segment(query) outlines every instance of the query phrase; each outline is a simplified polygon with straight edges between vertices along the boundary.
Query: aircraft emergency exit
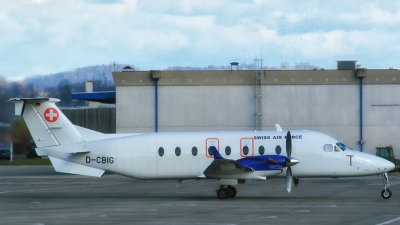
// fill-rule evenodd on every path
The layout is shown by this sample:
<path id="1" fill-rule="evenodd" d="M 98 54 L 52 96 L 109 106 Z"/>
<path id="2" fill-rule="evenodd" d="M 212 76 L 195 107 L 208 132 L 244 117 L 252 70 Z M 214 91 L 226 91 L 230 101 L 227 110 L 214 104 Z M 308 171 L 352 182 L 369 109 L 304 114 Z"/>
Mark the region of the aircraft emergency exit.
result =
<path id="1" fill-rule="evenodd" d="M 39 98 L 15 98 L 8 100 L 15 103 L 15 115 L 22 115 L 37 146 L 36 151 L 39 156 L 48 156 L 55 170 L 59 172 L 100 177 L 107 171 L 142 180 L 164 180 L 171 179 L 180 182 L 189 179 L 220 179 L 220 185 L 216 192 L 218 198 L 223 199 L 236 196 L 237 191 L 233 186 L 248 180 L 266 180 L 270 178 L 286 178 L 286 188 L 289 193 L 292 187 L 292 180 L 297 187 L 300 178 L 325 177 L 350 177 L 376 175 L 382 175 L 384 187 L 381 193 L 382 198 L 387 199 L 392 196 L 389 186 L 387 172 L 394 169 L 395 165 L 389 161 L 373 155 L 352 150 L 333 138 L 320 132 L 302 130 L 284 131 L 276 124 L 276 131 L 197 132 L 182 132 L 127 134 L 105 134 L 73 125 L 55 104 L 59 99 Z"/>

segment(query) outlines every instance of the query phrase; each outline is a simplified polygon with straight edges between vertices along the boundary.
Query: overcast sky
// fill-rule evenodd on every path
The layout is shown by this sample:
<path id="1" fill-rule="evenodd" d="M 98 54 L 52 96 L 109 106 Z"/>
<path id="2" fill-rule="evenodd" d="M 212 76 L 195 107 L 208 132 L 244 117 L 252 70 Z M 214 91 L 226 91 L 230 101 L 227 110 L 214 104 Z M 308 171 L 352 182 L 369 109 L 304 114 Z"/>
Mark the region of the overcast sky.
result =
<path id="1" fill-rule="evenodd" d="M 161 69 L 171 66 L 192 66 L 227 65 L 232 61 L 243 63 L 251 63 L 255 57 L 264 57 L 263 65 L 278 66 L 285 62 L 293 64 L 305 62 L 329 69 L 336 69 L 336 60 L 357 60 L 365 68 L 400 68 L 400 1 L 342 0 L 329 1 L 305 0 L 242 0 L 238 1 L 226 0 L 88 0 L 13 0 L 1 2 L 0 17 L 0 76 L 10 79 L 33 75 L 54 73 L 92 65 L 117 63 L 134 65 L 142 70 Z"/>

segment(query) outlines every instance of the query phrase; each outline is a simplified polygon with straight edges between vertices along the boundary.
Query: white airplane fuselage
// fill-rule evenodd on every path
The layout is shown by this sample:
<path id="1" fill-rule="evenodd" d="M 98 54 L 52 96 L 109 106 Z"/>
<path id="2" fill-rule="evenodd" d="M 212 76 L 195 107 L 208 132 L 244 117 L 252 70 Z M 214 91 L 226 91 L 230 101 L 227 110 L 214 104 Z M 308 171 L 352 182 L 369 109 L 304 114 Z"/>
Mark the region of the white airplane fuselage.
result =
<path id="1" fill-rule="evenodd" d="M 156 179 L 164 180 L 169 179 L 174 179 L 180 182 L 185 179 L 219 179 L 221 185 L 217 192 L 217 197 L 223 199 L 236 196 L 236 190 L 233 186 L 246 180 L 263 180 L 276 177 L 286 177 L 286 191 L 291 192 L 292 180 L 298 184 L 298 178 L 311 177 L 340 177 L 363 176 L 382 174 L 385 189 L 380 193 L 382 198 L 389 199 L 392 195 L 389 189 L 389 181 L 386 173 L 395 168 L 393 163 L 382 158 L 369 154 L 351 150 L 332 137 L 319 132 L 302 130 L 292 131 L 283 131 L 278 124 L 276 131 L 194 132 L 149 133 L 139 134 L 105 134 L 73 125 L 56 105 L 59 99 L 40 98 L 14 98 L 9 100 L 15 103 L 15 115 L 22 115 L 37 146 L 36 150 L 39 156 L 48 156 L 55 170 L 59 172 L 99 177 L 106 171 L 143 180 Z"/>
<path id="2" fill-rule="evenodd" d="M 197 179 L 201 177 L 204 171 L 214 159 L 207 151 L 209 146 L 214 145 L 223 157 L 235 160 L 246 157 L 260 155 L 260 147 L 265 149 L 264 155 L 277 155 L 276 149 L 280 145 L 281 155 L 286 155 L 285 149 L 286 131 L 243 131 L 241 132 L 212 132 L 152 133 L 102 139 L 52 147 L 39 148 L 38 152 L 44 155 L 53 155 L 57 158 L 139 179 Z M 299 160 L 299 164 L 293 166 L 292 171 L 294 177 L 335 177 L 364 176 L 388 172 L 387 161 L 373 155 L 347 149 L 338 151 L 333 150 L 328 152 L 323 149 L 325 145 L 330 144 L 335 148 L 337 140 L 325 134 L 313 131 L 292 131 L 292 156 Z M 72 148 L 83 148 L 91 152 L 72 155 L 62 153 L 62 149 L 69 149 Z M 259 176 L 264 176 L 262 170 L 250 177 L 255 179 Z M 271 177 L 284 177 L 286 172 L 282 171 Z M 231 154 L 227 155 L 225 151 L 226 146 L 231 148 Z M 159 155 L 159 148 L 164 149 L 163 156 Z M 198 150 L 195 156 L 192 151 L 193 147 Z M 248 153 L 243 151 L 244 146 L 248 146 Z M 180 148 L 180 155 L 176 154 L 176 148 Z"/>

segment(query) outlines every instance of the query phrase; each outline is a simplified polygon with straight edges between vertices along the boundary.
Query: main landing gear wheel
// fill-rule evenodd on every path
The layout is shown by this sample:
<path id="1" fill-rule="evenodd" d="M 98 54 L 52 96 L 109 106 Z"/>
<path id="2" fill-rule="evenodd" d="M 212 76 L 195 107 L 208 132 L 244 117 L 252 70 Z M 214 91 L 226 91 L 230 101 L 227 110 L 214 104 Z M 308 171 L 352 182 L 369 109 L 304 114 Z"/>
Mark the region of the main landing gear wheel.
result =
<path id="1" fill-rule="evenodd" d="M 230 197 L 235 197 L 237 193 L 236 188 L 232 187 L 233 186 L 228 186 L 226 189 L 228 197 L 232 198 Z"/>
<path id="2" fill-rule="evenodd" d="M 237 193 L 236 188 L 233 187 L 229 185 L 222 185 L 216 190 L 217 194 L 217 197 L 220 199 L 227 199 L 229 197 L 235 197 Z"/>
<path id="3" fill-rule="evenodd" d="M 392 195 L 392 193 L 390 189 L 385 189 L 387 190 L 383 189 L 381 193 L 381 197 L 384 199 L 390 199 Z"/>
<path id="4" fill-rule="evenodd" d="M 220 199 L 227 199 L 228 197 L 227 189 L 225 188 L 221 188 L 217 190 L 217 197 Z"/>

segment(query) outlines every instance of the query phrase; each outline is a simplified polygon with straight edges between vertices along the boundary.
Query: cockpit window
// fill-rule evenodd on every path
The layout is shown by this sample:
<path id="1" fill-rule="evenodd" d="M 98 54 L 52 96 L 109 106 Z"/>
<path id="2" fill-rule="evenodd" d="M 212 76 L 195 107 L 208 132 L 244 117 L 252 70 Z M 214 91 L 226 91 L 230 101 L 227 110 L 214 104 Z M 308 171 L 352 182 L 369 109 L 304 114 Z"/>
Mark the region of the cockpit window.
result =
<path id="1" fill-rule="evenodd" d="M 333 145 L 331 144 L 328 144 L 324 145 L 324 151 L 327 152 L 332 152 L 333 150 Z"/>
<path id="2" fill-rule="evenodd" d="M 345 151 L 347 148 L 345 145 L 340 142 L 336 143 L 336 145 L 343 151 Z"/>

